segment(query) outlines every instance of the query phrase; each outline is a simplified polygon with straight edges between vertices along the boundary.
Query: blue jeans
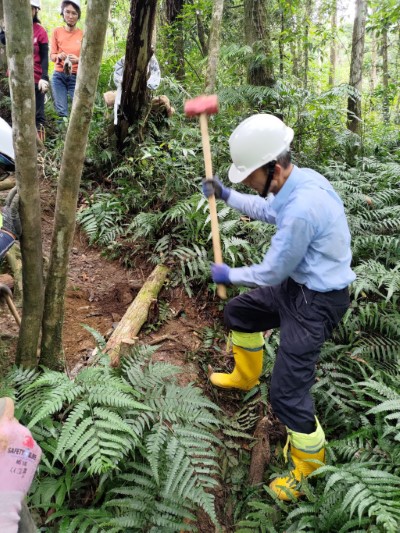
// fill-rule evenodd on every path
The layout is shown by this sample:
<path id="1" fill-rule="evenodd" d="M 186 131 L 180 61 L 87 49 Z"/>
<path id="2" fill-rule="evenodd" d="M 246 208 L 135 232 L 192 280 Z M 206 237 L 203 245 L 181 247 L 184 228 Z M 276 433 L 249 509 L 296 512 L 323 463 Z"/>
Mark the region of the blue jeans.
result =
<path id="1" fill-rule="evenodd" d="M 63 73 L 55 71 L 52 78 L 52 85 L 55 109 L 59 117 L 68 117 L 68 95 L 72 101 L 73 100 L 76 82 L 76 75 L 73 74 L 69 75 Z"/>

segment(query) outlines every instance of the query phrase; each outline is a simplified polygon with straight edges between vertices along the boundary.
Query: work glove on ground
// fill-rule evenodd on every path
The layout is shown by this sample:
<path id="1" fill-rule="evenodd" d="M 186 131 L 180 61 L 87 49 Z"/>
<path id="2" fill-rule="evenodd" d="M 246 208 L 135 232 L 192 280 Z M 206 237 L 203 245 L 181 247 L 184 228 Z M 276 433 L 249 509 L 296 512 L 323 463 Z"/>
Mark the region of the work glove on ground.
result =
<path id="1" fill-rule="evenodd" d="M 230 280 L 229 275 L 231 268 L 227 265 L 225 263 L 219 264 L 212 263 L 211 268 L 211 273 L 213 281 L 218 284 L 222 284 L 226 285 L 230 284 Z"/>
<path id="2" fill-rule="evenodd" d="M 0 398 L 0 469 L 1 473 L 0 480 L 0 531 L 10 533 L 17 533 L 21 506 L 23 500 L 29 490 L 31 484 L 41 457 L 41 449 L 33 438 L 31 432 L 16 420 L 14 416 L 14 404 L 11 398 Z"/>
<path id="3" fill-rule="evenodd" d="M 40 79 L 38 83 L 38 87 L 39 91 L 43 93 L 44 94 L 48 91 L 49 87 L 49 83 L 48 81 L 44 79 Z"/>
<path id="4" fill-rule="evenodd" d="M 22 229 L 19 214 L 19 195 L 17 191 L 17 187 L 14 187 L 9 193 L 6 199 L 5 205 L 2 211 L 3 223 L 2 229 L 6 230 L 13 235 L 18 238 L 22 235 Z"/>
<path id="5" fill-rule="evenodd" d="M 221 199 L 226 201 L 229 197 L 231 190 L 230 188 L 224 186 L 217 176 L 215 176 L 210 179 L 203 180 L 202 185 L 203 194 L 208 198 L 214 194 L 216 199 Z"/>

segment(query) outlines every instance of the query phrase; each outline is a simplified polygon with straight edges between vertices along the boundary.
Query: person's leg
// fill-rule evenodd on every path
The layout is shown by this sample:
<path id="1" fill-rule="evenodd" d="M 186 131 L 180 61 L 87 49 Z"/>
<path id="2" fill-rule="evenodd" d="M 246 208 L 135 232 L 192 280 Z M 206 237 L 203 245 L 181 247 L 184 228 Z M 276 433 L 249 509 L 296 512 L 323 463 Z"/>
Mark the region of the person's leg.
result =
<path id="1" fill-rule="evenodd" d="M 243 390 L 249 390 L 258 384 L 262 369 L 263 347 L 264 343 L 262 332 L 268 329 L 279 326 L 279 316 L 276 306 L 276 299 L 274 295 L 274 289 L 269 287 L 254 290 L 233 299 L 225 306 L 224 317 L 225 323 L 230 329 L 235 366 L 231 374 L 211 372 L 210 381 L 216 386 L 223 388 L 237 388 Z"/>
<path id="2" fill-rule="evenodd" d="M 313 401 L 310 391 L 315 381 L 315 368 L 323 343 L 331 336 L 333 328 L 337 325 L 347 309 L 349 304 L 348 290 L 332 291 L 328 293 L 317 293 L 288 280 L 286 294 L 282 299 L 281 314 L 281 332 L 280 345 L 273 371 L 271 382 L 270 399 L 274 412 L 287 427 L 292 461 L 294 466 L 289 476 L 277 478 L 269 485 L 280 498 L 286 501 L 290 499 L 286 491 L 296 497 L 301 494 L 296 488 L 297 482 L 318 468 L 325 460 L 324 433 L 316 418 Z"/>
<path id="3" fill-rule="evenodd" d="M 56 112 L 60 118 L 68 116 L 68 101 L 67 86 L 66 77 L 64 73 L 58 72 L 54 72 L 52 79 L 52 85 L 54 101 L 54 104 Z"/>
<path id="4" fill-rule="evenodd" d="M 45 99 L 45 94 L 39 91 L 37 83 L 35 86 L 35 92 L 36 114 L 36 126 L 38 139 L 43 142 L 45 139 L 45 113 L 44 109 Z"/>
<path id="5" fill-rule="evenodd" d="M 68 95 L 70 99 L 71 103 L 71 110 L 72 108 L 73 100 L 75 91 L 76 83 L 76 75 L 71 75 L 69 76 L 68 77 L 67 85 L 68 89 Z"/>

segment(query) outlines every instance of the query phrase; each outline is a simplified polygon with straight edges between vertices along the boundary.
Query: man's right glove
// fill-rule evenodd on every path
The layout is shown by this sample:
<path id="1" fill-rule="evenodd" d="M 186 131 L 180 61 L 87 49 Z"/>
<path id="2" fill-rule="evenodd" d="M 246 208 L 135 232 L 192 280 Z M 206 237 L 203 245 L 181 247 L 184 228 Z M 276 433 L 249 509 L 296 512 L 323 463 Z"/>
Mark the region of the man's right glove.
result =
<path id="1" fill-rule="evenodd" d="M 203 194 L 208 198 L 214 194 L 216 199 L 221 199 L 226 201 L 229 197 L 231 190 L 230 188 L 224 186 L 217 176 L 212 177 L 214 178 L 203 180 L 202 185 Z"/>
<path id="2" fill-rule="evenodd" d="M 19 196 L 16 185 L 9 193 L 6 199 L 5 206 L 2 212 L 3 220 L 3 224 L 2 228 L 13 235 L 18 238 L 22 235 L 22 229 L 19 214 Z"/>

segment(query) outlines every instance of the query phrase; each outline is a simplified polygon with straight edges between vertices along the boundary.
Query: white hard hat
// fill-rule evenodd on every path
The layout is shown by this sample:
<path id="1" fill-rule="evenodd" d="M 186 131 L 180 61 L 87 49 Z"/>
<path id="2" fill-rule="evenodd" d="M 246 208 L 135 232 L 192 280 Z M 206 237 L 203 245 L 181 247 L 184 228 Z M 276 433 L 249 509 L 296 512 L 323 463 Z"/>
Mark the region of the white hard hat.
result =
<path id="1" fill-rule="evenodd" d="M 37 7 L 35 8 L 41 9 L 40 2 L 40 0 L 31 0 L 30 3 L 30 5 L 33 7 Z"/>
<path id="2" fill-rule="evenodd" d="M 279 155 L 288 150 L 293 139 L 294 133 L 292 129 L 288 127 L 278 118 L 269 114 L 256 114 L 244 120 L 232 133 L 229 140 L 231 158 L 233 162 L 229 170 L 229 178 L 232 183 L 240 183 L 250 175 L 253 171 L 274 160 Z"/>
<path id="3" fill-rule="evenodd" d="M 62 10 L 63 4 L 68 3 L 70 3 L 74 5 L 80 9 L 81 8 L 80 4 L 80 0 L 63 0 L 60 5 L 61 14 L 62 14 Z"/>
<path id="4" fill-rule="evenodd" d="M 4 154 L 13 160 L 15 160 L 15 156 L 13 147 L 12 130 L 8 123 L 1 118 L 0 119 L 0 153 Z"/>

